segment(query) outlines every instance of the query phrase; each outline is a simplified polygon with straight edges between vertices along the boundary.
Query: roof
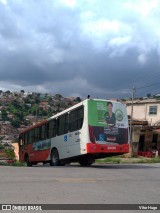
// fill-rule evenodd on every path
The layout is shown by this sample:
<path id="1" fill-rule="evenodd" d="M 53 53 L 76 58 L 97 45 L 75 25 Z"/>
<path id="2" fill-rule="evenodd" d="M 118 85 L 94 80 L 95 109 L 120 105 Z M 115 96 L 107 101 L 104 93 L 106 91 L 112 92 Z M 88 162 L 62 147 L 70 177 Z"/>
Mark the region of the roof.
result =
<path id="1" fill-rule="evenodd" d="M 143 100 L 135 99 L 137 100 L 133 100 L 133 104 L 147 104 L 145 103 L 150 104 L 155 103 L 156 104 L 160 103 L 160 100 L 154 99 L 147 99 Z M 126 105 L 131 105 L 132 103 L 132 101 L 126 101 Z"/>

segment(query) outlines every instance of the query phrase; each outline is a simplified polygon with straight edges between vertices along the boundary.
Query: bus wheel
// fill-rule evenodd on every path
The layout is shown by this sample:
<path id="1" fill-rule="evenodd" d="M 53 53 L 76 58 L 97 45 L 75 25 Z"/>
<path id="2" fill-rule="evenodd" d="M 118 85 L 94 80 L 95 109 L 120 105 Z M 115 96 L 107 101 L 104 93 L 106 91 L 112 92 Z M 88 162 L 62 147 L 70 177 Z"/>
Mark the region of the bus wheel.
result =
<path id="1" fill-rule="evenodd" d="M 58 166 L 60 163 L 59 158 L 59 154 L 57 149 L 53 149 L 51 153 L 51 158 L 50 165 L 53 166 Z"/>
<path id="2" fill-rule="evenodd" d="M 90 166 L 91 165 L 96 161 L 92 158 L 88 157 L 84 157 L 79 160 L 79 164 L 82 166 Z"/>
<path id="3" fill-rule="evenodd" d="M 29 156 L 27 154 L 25 157 L 25 162 L 29 168 L 30 166 L 31 168 L 32 164 L 29 160 Z"/>

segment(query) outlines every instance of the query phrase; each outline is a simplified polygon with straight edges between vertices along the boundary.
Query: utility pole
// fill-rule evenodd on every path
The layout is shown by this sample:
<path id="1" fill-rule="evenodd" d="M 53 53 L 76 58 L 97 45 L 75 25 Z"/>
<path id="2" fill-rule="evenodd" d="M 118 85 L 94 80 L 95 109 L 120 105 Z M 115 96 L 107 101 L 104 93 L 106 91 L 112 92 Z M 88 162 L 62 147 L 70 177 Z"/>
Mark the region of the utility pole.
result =
<path id="1" fill-rule="evenodd" d="M 133 85 L 132 92 L 132 98 L 131 111 L 130 124 L 130 141 L 131 151 L 132 149 L 132 128 L 133 114 L 133 103 L 135 96 L 135 91 L 136 91 L 134 86 Z M 132 155 L 132 150 L 131 153 Z"/>

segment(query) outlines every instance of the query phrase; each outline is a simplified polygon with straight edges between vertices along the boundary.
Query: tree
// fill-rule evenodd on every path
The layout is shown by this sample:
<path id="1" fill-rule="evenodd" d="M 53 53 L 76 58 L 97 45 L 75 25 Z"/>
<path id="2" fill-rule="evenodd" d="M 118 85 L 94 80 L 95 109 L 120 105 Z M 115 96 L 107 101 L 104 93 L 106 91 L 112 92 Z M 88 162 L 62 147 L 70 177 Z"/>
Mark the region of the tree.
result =
<path id="1" fill-rule="evenodd" d="M 17 118 L 13 120 L 12 119 L 11 123 L 13 127 L 18 128 L 20 127 L 20 123 L 21 123 L 19 119 L 20 118 Z"/>
<path id="2" fill-rule="evenodd" d="M 76 99 L 74 99 L 78 102 L 81 102 L 81 98 L 80 97 L 76 97 Z"/>
<path id="3" fill-rule="evenodd" d="M 34 100 L 35 104 L 39 104 L 40 102 L 40 97 L 35 97 Z"/>
<path id="4" fill-rule="evenodd" d="M 11 94 L 10 90 L 8 90 L 4 93 L 8 94 Z"/>
<path id="5" fill-rule="evenodd" d="M 1 118 L 2 116 L 2 121 L 7 121 L 8 119 L 8 114 L 6 110 L 2 110 L 1 113 L 2 111 Z"/>
<path id="6" fill-rule="evenodd" d="M 57 94 L 53 97 L 57 100 L 60 100 L 63 96 L 61 94 Z"/>

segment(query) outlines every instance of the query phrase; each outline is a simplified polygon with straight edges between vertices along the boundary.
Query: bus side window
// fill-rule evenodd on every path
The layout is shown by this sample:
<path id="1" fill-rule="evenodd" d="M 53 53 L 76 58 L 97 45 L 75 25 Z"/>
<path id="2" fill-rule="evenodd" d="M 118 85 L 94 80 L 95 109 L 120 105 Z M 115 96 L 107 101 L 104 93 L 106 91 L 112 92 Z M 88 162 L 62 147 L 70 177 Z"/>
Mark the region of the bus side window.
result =
<path id="1" fill-rule="evenodd" d="M 33 129 L 29 131 L 28 134 L 29 137 L 28 142 L 29 144 L 34 143 L 35 139 L 35 130 Z"/>
<path id="2" fill-rule="evenodd" d="M 70 112 L 69 117 L 69 128 L 70 132 L 78 130 L 77 129 L 77 110 L 74 110 Z"/>
<path id="3" fill-rule="evenodd" d="M 53 123 L 54 121 L 53 132 L 53 137 L 56 137 L 57 131 L 56 132 L 57 128 L 57 120 L 55 118 L 54 120 Z"/>
<path id="4" fill-rule="evenodd" d="M 56 119 L 49 121 L 49 123 L 47 125 L 47 137 L 49 138 L 57 136 L 56 135 Z"/>
<path id="5" fill-rule="evenodd" d="M 65 114 L 61 116 L 57 119 L 57 135 L 62 135 L 68 133 L 68 113 Z"/>
<path id="6" fill-rule="evenodd" d="M 82 128 L 84 115 L 84 108 L 82 107 L 79 108 L 74 110 L 70 112 L 69 117 L 69 128 L 70 132 L 78 130 Z"/>
<path id="7" fill-rule="evenodd" d="M 28 144 L 28 132 L 26 132 L 24 136 L 24 143 L 25 145 Z"/>
<path id="8" fill-rule="evenodd" d="M 77 123 L 78 127 L 78 130 L 82 128 L 84 117 L 84 107 L 82 107 L 78 109 L 78 125 Z"/>
<path id="9" fill-rule="evenodd" d="M 41 128 L 37 127 L 35 129 L 35 141 L 38 141 L 40 138 L 40 129 Z"/>
<path id="10" fill-rule="evenodd" d="M 45 124 L 41 126 L 41 139 L 46 139 L 46 125 Z"/>

